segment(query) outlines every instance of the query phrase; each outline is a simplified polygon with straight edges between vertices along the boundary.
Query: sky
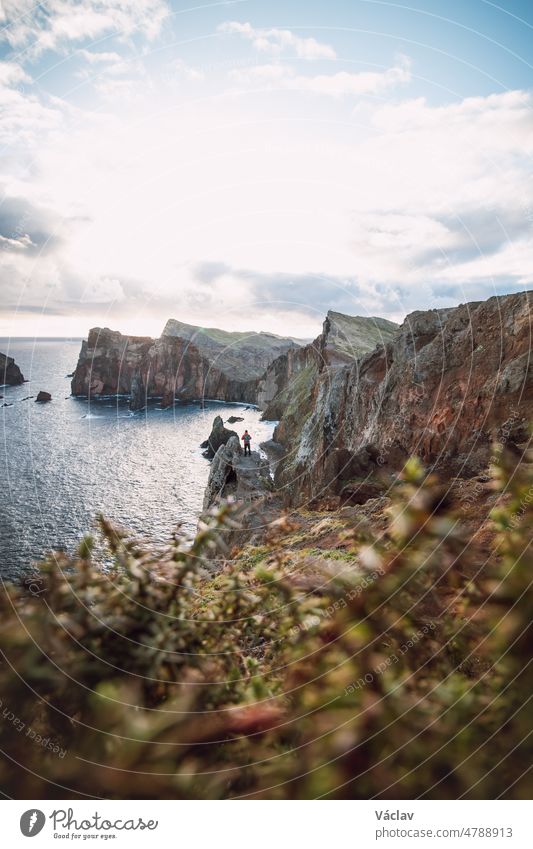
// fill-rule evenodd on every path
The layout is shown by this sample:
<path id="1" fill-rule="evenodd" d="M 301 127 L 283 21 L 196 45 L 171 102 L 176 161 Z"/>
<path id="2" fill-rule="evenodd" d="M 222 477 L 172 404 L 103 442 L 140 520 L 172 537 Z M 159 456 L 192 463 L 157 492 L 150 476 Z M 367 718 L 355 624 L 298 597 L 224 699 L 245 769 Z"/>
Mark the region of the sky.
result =
<path id="1" fill-rule="evenodd" d="M 444 307 L 533 288 L 533 3 L 529 0 L 411 0 L 243 0 L 196 3 L 191 0 L 0 0 L 0 336 L 86 336 L 90 326 L 103 326 L 140 335 L 159 335 L 168 318 L 233 330 L 263 330 L 307 338 L 317 335 L 327 309 L 400 321 L 413 310 Z"/>

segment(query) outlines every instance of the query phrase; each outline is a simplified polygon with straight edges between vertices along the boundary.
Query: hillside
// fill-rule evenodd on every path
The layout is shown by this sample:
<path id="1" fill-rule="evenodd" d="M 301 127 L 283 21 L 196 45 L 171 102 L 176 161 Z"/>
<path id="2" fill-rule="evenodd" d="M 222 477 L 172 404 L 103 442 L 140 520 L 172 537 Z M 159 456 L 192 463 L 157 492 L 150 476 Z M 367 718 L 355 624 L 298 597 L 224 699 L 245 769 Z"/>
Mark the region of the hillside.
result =
<path id="1" fill-rule="evenodd" d="M 265 418 L 276 420 L 284 416 L 287 421 L 304 406 L 311 396 L 314 384 L 325 367 L 339 366 L 353 363 L 359 357 L 390 341 L 398 331 L 398 325 L 385 319 L 373 317 L 350 316 L 329 310 L 323 325 L 322 333 L 311 343 L 297 350 L 290 350 L 271 364 L 260 381 L 257 396 L 259 405 L 265 412 Z"/>
<path id="2" fill-rule="evenodd" d="M 323 326 L 324 347 L 330 354 L 332 362 L 336 358 L 348 361 L 374 350 L 377 345 L 383 345 L 392 339 L 398 330 L 397 324 L 386 319 L 377 317 L 352 316 L 329 310 Z"/>

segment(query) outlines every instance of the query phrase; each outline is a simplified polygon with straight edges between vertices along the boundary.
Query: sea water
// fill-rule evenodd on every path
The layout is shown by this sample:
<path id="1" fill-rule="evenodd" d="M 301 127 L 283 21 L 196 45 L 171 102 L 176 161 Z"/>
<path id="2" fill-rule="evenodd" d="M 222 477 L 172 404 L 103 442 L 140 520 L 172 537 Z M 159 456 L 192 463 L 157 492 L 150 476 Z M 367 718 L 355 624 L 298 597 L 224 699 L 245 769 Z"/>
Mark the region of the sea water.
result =
<path id="1" fill-rule="evenodd" d="M 229 426 L 241 435 L 247 427 L 253 438 L 253 448 L 272 436 L 274 422 L 260 422 L 261 412 L 245 405 L 214 402 L 183 404 L 163 411 L 156 402 L 140 413 L 131 414 L 126 398 L 95 402 L 71 397 L 69 373 L 74 372 L 81 340 L 0 340 L 0 351 L 14 358 L 28 382 L 18 387 L 1 387 L 0 412 L 1 455 L 0 464 L 0 576 L 13 579 L 32 571 L 32 564 L 53 548 L 73 551 L 85 533 L 93 531 L 98 511 L 146 540 L 165 542 L 179 522 L 187 533 L 193 535 L 201 509 L 210 463 L 202 455 L 200 443 L 208 437 L 214 416 L 242 416 L 245 420 Z M 43 405 L 34 401 L 40 389 L 51 393 L 52 401 Z"/>

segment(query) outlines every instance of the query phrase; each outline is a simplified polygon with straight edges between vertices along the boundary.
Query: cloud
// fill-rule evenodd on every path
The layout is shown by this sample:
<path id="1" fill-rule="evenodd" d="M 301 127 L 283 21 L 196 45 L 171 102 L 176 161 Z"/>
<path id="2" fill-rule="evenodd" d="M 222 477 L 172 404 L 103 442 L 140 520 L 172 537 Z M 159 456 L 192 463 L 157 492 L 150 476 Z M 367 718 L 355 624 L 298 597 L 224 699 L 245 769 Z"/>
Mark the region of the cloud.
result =
<path id="1" fill-rule="evenodd" d="M 116 52 L 101 52 L 84 49 L 77 51 L 76 56 L 84 61 L 84 65 L 76 74 L 82 78 L 89 78 L 95 74 L 99 76 L 108 75 L 119 75 L 131 72 L 133 63 Z"/>
<path id="2" fill-rule="evenodd" d="M 8 87 L 23 83 L 31 82 L 31 78 L 29 76 L 19 64 L 12 62 L 4 61 L 0 61 L 0 87 Z"/>
<path id="3" fill-rule="evenodd" d="M 40 15 L 39 31 L 24 43 L 49 32 L 58 51 L 80 46 L 67 61 L 58 60 L 75 92 L 69 101 L 47 93 L 47 66 L 59 74 L 55 55 L 35 62 L 37 85 L 19 62 L 0 62 L 1 141 L 5 148 L 0 205 L 0 281 L 3 305 L 35 312 L 40 302 L 50 314 L 94 316 L 137 316 L 139 332 L 146 317 L 175 315 L 186 320 L 286 330 L 287 323 L 295 335 L 313 335 L 327 309 L 399 319 L 411 309 L 451 304 L 529 285 L 533 276 L 532 96 L 528 90 L 465 98 L 437 106 L 422 98 L 401 99 L 398 90 L 412 79 L 409 59 L 400 56 L 383 67 L 358 72 L 335 65 L 328 74 L 290 58 L 331 58 L 327 46 L 278 29 L 225 29 L 253 44 L 260 64 L 231 71 L 232 92 L 228 92 L 228 77 L 212 64 L 197 68 L 175 55 L 140 57 L 116 38 L 106 51 L 78 42 L 70 5 L 54 2 L 20 19 L 29 26 Z M 62 28 L 47 19 L 60 5 L 69 19 Z M 84 2 L 76 5 L 99 12 L 105 4 Z M 79 72 L 93 87 L 79 86 Z"/>
<path id="4" fill-rule="evenodd" d="M 308 60 L 327 59 L 336 59 L 336 52 L 330 45 L 319 42 L 313 38 L 307 38 L 299 36 L 289 30 L 274 28 L 255 28 L 249 22 L 244 23 L 233 21 L 222 23 L 218 28 L 220 32 L 230 34 L 237 34 L 250 41 L 257 51 L 277 56 L 286 51 L 292 52 L 299 58 Z"/>
<path id="5" fill-rule="evenodd" d="M 297 73 L 289 65 L 278 63 L 259 65 L 244 69 L 235 69 L 230 72 L 230 79 L 240 84 L 262 85 L 277 90 L 281 89 L 298 92 L 307 92 L 334 98 L 353 97 L 382 94 L 401 85 L 407 84 L 411 79 L 411 63 L 408 57 L 400 56 L 395 65 L 383 71 L 367 71 L 357 72 L 339 71 L 331 74 L 305 75 Z"/>
<path id="6" fill-rule="evenodd" d="M 30 248 L 34 248 L 37 246 L 32 241 L 28 234 L 23 234 L 15 238 L 11 237 L 6 237 L 0 234 L 0 250 L 11 250 L 15 251 L 20 250 L 26 250 Z"/>
<path id="7" fill-rule="evenodd" d="M 324 74 L 306 77 L 301 75 L 289 76 L 284 85 L 289 89 L 299 91 L 305 91 L 337 98 L 348 96 L 375 95 L 383 93 L 400 85 L 408 83 L 411 79 L 410 60 L 406 57 L 401 57 L 396 65 L 382 72 L 369 71 L 354 73 L 343 71 L 332 74 Z"/>
<path id="8" fill-rule="evenodd" d="M 514 134 L 509 141 L 519 138 L 521 143 L 525 140 L 525 135 L 530 134 L 533 126 L 533 117 L 531 92 L 523 90 L 514 90 L 482 97 L 468 97 L 453 103 L 441 106 L 433 106 L 427 103 L 426 98 L 418 98 L 395 104 L 391 103 L 382 105 L 373 116 L 373 124 L 381 130 L 392 133 L 427 131 L 444 127 L 459 128 L 463 134 L 470 122 L 475 121 L 478 128 L 481 123 L 487 130 L 497 128 L 504 123 L 507 130 L 512 129 Z M 533 141 L 530 136 L 529 140 L 533 148 Z"/>
<path id="9" fill-rule="evenodd" d="M 150 40 L 158 36 L 170 10 L 165 0 L 104 0 L 49 0 L 45 3 L 35 3 L 31 0 L 4 0 L 0 9 L 0 38 L 15 48 L 27 48 L 31 54 L 38 55 L 48 50 L 61 50 L 72 43 L 113 34 L 122 40 L 139 33 Z"/>
<path id="10" fill-rule="evenodd" d="M 0 62 L 0 111 L 2 118 L 0 125 L 0 143 L 7 147 L 15 146 L 19 149 L 38 140 L 42 142 L 44 134 L 60 125 L 62 121 L 61 109 L 57 108 L 50 98 L 42 98 L 26 90 L 32 82 L 31 78 L 17 64 L 6 62 Z"/>
<path id="11" fill-rule="evenodd" d="M 212 300 L 214 306 L 220 299 L 228 305 L 233 299 L 234 305 L 243 294 L 248 308 L 261 312 L 277 309 L 283 312 L 298 312 L 309 315 L 325 315 L 328 309 L 351 312 L 359 305 L 360 310 L 369 293 L 353 279 L 339 277 L 325 273 L 312 272 L 292 274 L 281 272 L 268 273 L 252 269 L 235 268 L 223 263 L 199 263 L 191 269 L 192 278 L 195 284 L 192 297 L 201 297 L 201 301 Z"/>

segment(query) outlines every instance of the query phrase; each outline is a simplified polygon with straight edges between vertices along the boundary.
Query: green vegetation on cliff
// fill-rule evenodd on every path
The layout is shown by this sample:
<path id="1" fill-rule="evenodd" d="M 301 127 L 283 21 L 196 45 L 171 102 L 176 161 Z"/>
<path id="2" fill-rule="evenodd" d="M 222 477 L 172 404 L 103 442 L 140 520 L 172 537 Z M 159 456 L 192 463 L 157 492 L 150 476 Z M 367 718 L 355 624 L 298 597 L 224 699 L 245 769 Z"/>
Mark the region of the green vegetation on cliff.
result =
<path id="1" fill-rule="evenodd" d="M 189 341 L 218 368 L 233 377 L 248 380 L 259 379 L 270 364 L 277 358 L 289 350 L 298 348 L 302 342 L 291 337 L 281 337 L 271 333 L 250 331 L 246 332 L 227 331 L 216 328 L 203 328 L 187 324 L 174 319 L 168 319 L 161 337 L 177 337 Z"/>
<path id="2" fill-rule="evenodd" d="M 383 345 L 393 339 L 399 328 L 394 322 L 378 317 L 351 316 L 333 311 L 328 311 L 324 330 L 327 335 L 326 340 L 329 347 L 346 356 L 350 360 L 373 351 L 377 345 Z"/>

